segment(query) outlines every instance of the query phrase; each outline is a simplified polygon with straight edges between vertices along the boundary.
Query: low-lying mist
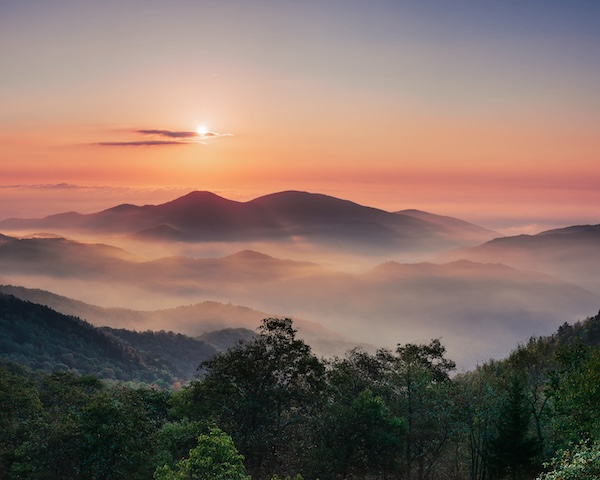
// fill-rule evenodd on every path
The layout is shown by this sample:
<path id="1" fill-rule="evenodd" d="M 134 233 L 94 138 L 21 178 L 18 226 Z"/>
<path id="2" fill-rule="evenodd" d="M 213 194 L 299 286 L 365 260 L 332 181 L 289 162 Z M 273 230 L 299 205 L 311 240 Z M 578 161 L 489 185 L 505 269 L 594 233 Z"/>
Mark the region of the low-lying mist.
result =
<path id="1" fill-rule="evenodd" d="M 6 245 L 0 247 L 0 266 L 10 284 L 43 289 L 103 307 L 118 307 L 148 311 L 211 301 L 241 305 L 280 316 L 289 316 L 314 321 L 354 341 L 393 349 L 397 343 L 426 342 L 433 338 L 440 338 L 459 365 L 468 368 L 491 357 L 502 357 L 517 343 L 531 336 L 550 333 L 565 321 L 573 321 L 597 311 L 597 297 L 581 288 L 552 277 L 495 264 L 483 264 L 463 261 L 440 264 L 427 263 L 405 264 L 390 262 L 356 273 L 325 268 L 315 263 L 280 259 L 249 250 L 223 257 L 197 258 L 174 256 L 147 261 L 117 249 L 46 239 L 35 242 L 22 241 L 12 246 L 9 257 L 3 255 Z M 178 329 L 178 324 L 166 321 L 164 326 L 153 323 L 151 328 Z M 24 246 L 20 257 L 19 246 Z"/>

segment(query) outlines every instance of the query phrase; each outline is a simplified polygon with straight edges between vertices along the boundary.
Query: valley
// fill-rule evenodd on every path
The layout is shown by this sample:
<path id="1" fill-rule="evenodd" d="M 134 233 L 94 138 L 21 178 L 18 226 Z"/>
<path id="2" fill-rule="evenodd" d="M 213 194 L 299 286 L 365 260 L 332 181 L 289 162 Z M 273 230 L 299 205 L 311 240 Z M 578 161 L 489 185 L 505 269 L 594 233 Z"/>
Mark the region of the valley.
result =
<path id="1" fill-rule="evenodd" d="M 93 214 L 66 213 L 33 220 L 7 219 L 0 222 L 0 281 L 14 294 L 31 299 L 27 289 L 46 290 L 44 303 L 66 314 L 75 314 L 95 324 L 130 329 L 170 330 L 195 335 L 222 328 L 256 328 L 260 320 L 269 316 L 296 318 L 300 333 L 321 356 L 339 356 L 354 345 L 393 348 L 395 344 L 441 338 L 461 369 L 471 369 L 478 363 L 505 355 L 513 345 L 534 335 L 549 334 L 565 321 L 584 317 L 597 309 L 600 290 L 594 275 L 600 243 L 597 226 L 571 227 L 530 236 L 506 237 L 461 220 L 414 210 L 391 213 L 323 195 L 300 192 L 282 192 L 247 202 L 233 202 L 206 192 L 194 192 L 162 205 L 122 205 Z M 323 264 L 331 250 L 355 263 L 351 270 Z M 161 256 L 149 257 L 144 246 L 160 246 Z M 63 302 L 50 301 L 51 293 L 66 297 Z M 205 255 L 182 255 L 191 248 Z M 257 246 L 257 241 L 264 251 L 236 248 Z M 270 251 L 291 254 L 279 258 Z M 413 257 L 413 263 L 394 260 Z M 76 300 L 90 305 L 74 307 Z M 131 249 L 122 249 L 124 238 Z M 96 235 L 103 243 L 91 241 Z"/>

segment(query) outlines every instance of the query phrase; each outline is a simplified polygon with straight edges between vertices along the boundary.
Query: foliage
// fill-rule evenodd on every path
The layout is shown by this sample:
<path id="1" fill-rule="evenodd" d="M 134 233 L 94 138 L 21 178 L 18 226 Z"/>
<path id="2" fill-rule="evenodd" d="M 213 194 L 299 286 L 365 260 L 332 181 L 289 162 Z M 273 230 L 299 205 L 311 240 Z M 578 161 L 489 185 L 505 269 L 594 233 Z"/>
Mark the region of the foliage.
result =
<path id="1" fill-rule="evenodd" d="M 36 370 L 51 372 L 59 370 L 79 374 L 90 374 L 103 378 L 125 382 L 132 381 L 167 386 L 173 383 L 176 378 L 163 363 L 146 359 L 136 350 L 109 334 L 80 319 L 61 314 L 44 306 L 20 300 L 10 295 L 0 294 L 0 356 L 8 360 L 22 364 Z"/>
<path id="2" fill-rule="evenodd" d="M 455 363 L 445 358 L 445 347 L 435 338 L 428 345 L 419 345 L 413 344 L 399 345 L 394 356 L 390 356 L 391 367 L 390 380 L 395 389 L 395 400 L 398 414 L 405 418 L 407 423 L 407 431 L 404 455 L 404 464 L 407 478 L 425 479 L 431 476 L 445 444 L 455 434 L 454 415 L 455 408 L 453 396 L 447 387 L 450 383 L 449 372 L 455 368 Z"/>
<path id="3" fill-rule="evenodd" d="M 36 404 L 37 413 L 30 428 L 13 447 L 5 464 L 10 479 L 143 479 L 151 475 L 153 468 L 147 462 L 154 457 L 153 439 L 159 426 L 165 421 L 167 393 L 144 389 L 135 389 L 124 387 L 107 387 L 93 377 L 78 377 L 71 374 L 59 373 L 51 375 L 36 374 L 33 391 L 39 400 Z M 12 417 L 13 428 L 20 420 Z"/>
<path id="4" fill-rule="evenodd" d="M 201 365 L 207 371 L 202 380 L 192 385 L 193 406 L 199 418 L 208 418 L 230 433 L 246 458 L 249 471 L 259 475 L 263 472 L 280 473 L 282 460 L 292 464 L 301 449 L 295 448 L 302 439 L 298 434 L 298 429 L 310 411 L 317 403 L 324 386 L 324 366 L 310 351 L 310 347 L 301 340 L 296 339 L 291 320 L 270 318 L 263 321 L 258 334 L 254 339 L 215 357 Z"/>
<path id="5" fill-rule="evenodd" d="M 175 467 L 177 461 L 186 456 L 189 452 L 197 443 L 198 436 L 206 430 L 206 426 L 200 422 L 193 422 L 185 417 L 178 421 L 173 421 L 164 423 L 157 433 L 157 444 L 156 461 L 158 465 L 166 465 L 170 467 Z"/>
<path id="6" fill-rule="evenodd" d="M 197 365 L 217 354 L 217 349 L 203 341 L 178 333 L 161 331 L 157 332 L 150 331 L 140 332 L 123 329 L 114 329 L 106 327 L 102 330 L 116 337 L 139 353 L 147 364 L 161 368 L 168 371 L 181 382 L 186 382 L 192 379 L 196 373 Z"/>
<path id="7" fill-rule="evenodd" d="M 508 383 L 506 395 L 500 405 L 497 426 L 497 433 L 490 443 L 490 470 L 500 478 L 508 477 L 512 479 L 524 478 L 531 468 L 533 463 L 533 459 L 538 452 L 539 446 L 535 438 L 530 433 L 531 413 L 525 401 L 524 384 L 518 376 L 512 376 Z"/>
<path id="8" fill-rule="evenodd" d="M 572 446 L 568 449 L 557 452 L 557 454 L 547 466 L 552 467 L 552 471 L 540 475 L 536 480 L 571 480 L 594 479 L 600 478 L 600 443 L 597 442 L 590 445 L 582 443 Z"/>
<path id="9" fill-rule="evenodd" d="M 590 340 L 596 338 L 600 317 L 591 318 L 546 338 L 535 338 L 520 346 L 505 360 L 487 362 L 473 371 L 450 377 L 455 364 L 445 357 L 445 349 L 438 339 L 423 345 L 413 344 L 399 345 L 395 351 L 380 350 L 373 354 L 357 348 L 343 358 L 326 361 L 316 358 L 296 333 L 290 319 L 265 319 L 256 336 L 202 363 L 199 379 L 173 392 L 129 383 L 104 382 L 99 376 L 82 375 L 83 368 L 42 372 L 31 358 L 17 355 L 41 346 L 41 351 L 71 351 L 74 360 L 85 354 L 103 358 L 138 380 L 149 373 L 137 370 L 153 365 L 151 356 L 161 341 L 194 345 L 174 334 L 122 333 L 121 341 L 78 320 L 7 297 L 0 297 L 0 322 L 11 331 L 0 343 L 15 346 L 5 357 L 27 359 L 33 369 L 0 359 L 0 478 L 36 480 L 57 479 L 126 480 L 148 479 L 235 478 L 277 479 L 300 480 L 377 479 L 381 478 L 409 480 L 534 478 L 552 480 L 598 477 L 600 422 L 600 348 Z M 64 338 L 49 350 L 60 330 Z M 135 349 L 123 342 L 139 341 Z M 540 475 L 544 461 L 549 472 Z"/>
<path id="10" fill-rule="evenodd" d="M 157 468 L 153 476 L 154 480 L 194 480 L 198 479 L 223 480 L 247 480 L 251 478 L 245 474 L 245 468 L 243 462 L 243 456 L 238 453 L 231 438 L 217 427 L 212 427 L 209 433 L 198 437 L 197 446 L 190 450 L 188 457 L 180 460 L 173 469 L 167 465 Z"/>
<path id="11" fill-rule="evenodd" d="M 393 473 L 400 471 L 396 455 L 403 446 L 406 429 L 405 422 L 400 418 L 392 416 L 382 398 L 374 396 L 370 389 L 362 391 L 349 405 L 337 402 L 328 408 L 319 431 L 321 441 L 320 446 L 321 478 L 338 475 L 344 478 L 365 478 L 370 472 Z"/>
<path id="12" fill-rule="evenodd" d="M 555 413 L 553 419 L 554 425 L 560 436 L 560 442 L 563 447 L 570 442 L 575 442 L 580 440 L 595 439 L 600 437 L 600 351 L 598 347 L 592 348 L 582 344 L 573 344 L 565 346 L 558 350 L 557 357 L 559 368 L 552 374 L 548 387 L 548 392 L 553 400 Z"/>
<path id="13" fill-rule="evenodd" d="M 162 388 L 178 386 L 191 380 L 197 373 L 197 365 L 217 354 L 218 348 L 202 340 L 178 333 L 161 331 L 157 332 L 148 331 L 142 332 L 105 327 L 97 328 L 78 318 L 61 314 L 44 306 L 24 301 L 12 296 L 0 293 L 0 357 L 44 372 L 64 371 L 76 374 L 89 374 L 105 379 L 122 383 L 131 382 L 156 385 Z M 218 343 L 235 343 L 237 339 L 247 337 L 253 332 L 243 329 L 227 329 L 223 331 L 210 332 L 206 337 Z"/>

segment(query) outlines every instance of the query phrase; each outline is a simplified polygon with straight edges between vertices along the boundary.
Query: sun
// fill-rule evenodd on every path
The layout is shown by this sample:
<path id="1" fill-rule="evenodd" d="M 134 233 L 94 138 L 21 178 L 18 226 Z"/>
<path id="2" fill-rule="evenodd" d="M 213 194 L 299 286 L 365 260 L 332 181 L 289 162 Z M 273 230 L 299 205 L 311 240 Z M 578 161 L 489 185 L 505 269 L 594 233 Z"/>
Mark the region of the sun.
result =
<path id="1" fill-rule="evenodd" d="M 207 127 L 204 125 L 199 125 L 196 127 L 196 131 L 198 135 L 202 136 L 206 135 L 209 131 Z"/>

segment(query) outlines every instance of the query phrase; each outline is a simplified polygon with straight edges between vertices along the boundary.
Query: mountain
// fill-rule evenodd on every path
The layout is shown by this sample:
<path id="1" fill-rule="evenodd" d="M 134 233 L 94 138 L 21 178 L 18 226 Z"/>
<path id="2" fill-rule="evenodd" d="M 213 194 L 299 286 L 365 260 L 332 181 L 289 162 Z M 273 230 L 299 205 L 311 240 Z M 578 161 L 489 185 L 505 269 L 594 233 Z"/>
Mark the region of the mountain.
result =
<path id="1" fill-rule="evenodd" d="M 342 249 L 371 251 L 375 248 L 388 251 L 417 252 L 445 249 L 467 244 L 480 243 L 497 235 L 493 232 L 456 220 L 451 228 L 433 216 L 422 218 L 414 214 L 393 213 L 325 195 L 294 191 L 276 193 L 245 202 L 232 201 L 208 192 L 195 191 L 165 204 L 138 206 L 124 204 L 99 212 L 85 215 L 72 212 L 50 216 L 40 219 L 7 219 L 0 222 L 0 229 L 5 231 L 48 230 L 64 233 L 75 232 L 98 235 L 122 235 L 128 238 L 146 241 L 193 242 L 238 242 L 249 241 L 322 244 Z"/>
<path id="2" fill-rule="evenodd" d="M 13 295 L 18 298 L 47 306 L 64 314 L 76 316 L 85 320 L 98 327 L 109 327 L 117 331 L 123 330 L 150 331 L 171 330 L 199 339 L 218 350 L 223 350 L 235 344 L 239 339 L 248 339 L 259 325 L 262 319 L 277 316 L 242 306 L 211 301 L 153 311 L 122 308 L 106 308 L 90 304 L 42 290 L 9 285 L 0 285 L 0 293 Z M 294 327 L 298 329 L 298 337 L 304 339 L 313 349 L 316 354 L 324 357 L 341 356 L 349 349 L 359 346 L 369 349 L 373 347 L 368 345 L 350 341 L 345 337 L 321 326 L 315 322 L 294 318 Z"/>
<path id="3" fill-rule="evenodd" d="M 16 238 L 0 234 L 0 245 L 11 242 L 11 241 L 16 240 Z"/>
<path id="4" fill-rule="evenodd" d="M 195 338 L 170 331 L 136 331 L 106 327 L 97 327 L 77 317 L 63 314 L 44 305 L 23 300 L 5 293 L 0 293 L 0 357 L 26 366 L 32 369 L 46 371 L 67 371 L 72 373 L 94 375 L 108 380 L 140 382 L 165 386 L 182 383 L 192 379 L 198 372 L 198 366 L 204 361 L 236 344 L 240 340 L 250 339 L 255 333 L 246 329 L 227 329 L 205 333 L 205 339 Z M 42 292 L 30 292 L 39 297 L 53 297 Z M 14 288 L 23 295 L 27 290 Z"/>
<path id="5" fill-rule="evenodd" d="M 184 232 L 173 227 L 167 224 L 160 224 L 158 226 L 132 233 L 127 235 L 127 238 L 138 241 L 167 242 L 195 242 L 200 240 L 198 237 Z"/>
<path id="6" fill-rule="evenodd" d="M 10 295 L 0 294 L 0 356 L 8 360 L 16 362 L 37 370 L 52 371 L 61 370 L 84 374 L 90 374 L 104 378 L 123 381 L 137 381 L 167 385 L 172 383 L 175 379 L 172 372 L 161 359 L 145 357 L 113 336 L 99 330 L 83 320 L 61 314 L 45 306 L 24 301 Z"/>
<path id="7" fill-rule="evenodd" d="M 141 332 L 124 329 L 115 329 L 104 326 L 101 330 L 119 339 L 125 344 L 131 347 L 145 358 L 158 362 L 166 364 L 173 373 L 174 377 L 180 382 L 191 380 L 198 372 L 198 366 L 204 361 L 230 347 L 218 348 L 200 339 L 194 338 L 178 333 L 161 331 L 157 332 L 148 330 Z M 241 331 L 237 339 L 245 338 Z M 214 336 L 218 335 L 215 331 Z"/>
<path id="8" fill-rule="evenodd" d="M 21 239 L 5 237 L 9 239 L 0 242 L 0 267 L 3 272 L 36 273 L 50 273 L 57 276 L 82 275 L 88 274 L 93 276 L 106 272 L 111 272 L 123 266 L 141 260 L 137 256 L 116 247 L 102 244 L 88 244 L 60 238 L 27 238 Z"/>
<path id="9" fill-rule="evenodd" d="M 209 301 L 244 305 L 261 312 L 276 312 L 281 316 L 313 320 L 353 342 L 361 342 L 393 348 L 396 343 L 424 341 L 441 336 L 452 355 L 467 367 L 492 356 L 502 357 L 510 346 L 533 334 L 545 334 L 566 320 L 580 318 L 598 309 L 598 297 L 575 285 L 554 277 L 499 264 L 461 261 L 438 264 L 427 263 L 407 264 L 389 262 L 363 273 L 349 273 L 330 270 L 313 263 L 280 259 L 252 251 L 244 251 L 237 254 L 216 258 L 171 257 L 148 261 L 113 260 L 111 269 L 85 269 L 80 272 L 62 268 L 61 263 L 43 263 L 36 272 L 28 256 L 21 258 L 28 268 L 28 275 L 17 275 L 17 270 L 3 271 L 14 283 L 42 288 L 104 306 L 120 305 L 141 310 L 158 309 L 158 314 L 131 314 L 131 318 L 143 319 L 138 325 L 155 330 L 163 328 L 193 335 L 212 329 L 232 327 L 256 328 L 258 317 L 253 325 L 225 323 L 220 319 L 203 331 L 195 330 L 197 306 L 164 309 L 161 305 L 200 303 Z M 138 328 L 134 321 L 111 327 Z M 18 265 L 17 252 L 11 252 L 10 265 Z M 0 247 L 0 267 L 6 262 Z M 318 351 L 316 344 L 307 335 L 306 340 Z M 92 258 L 96 248 L 92 245 L 88 253 Z M 119 317 L 124 321 L 128 318 L 126 313 Z M 304 329 L 298 324 L 301 335 Z"/>
<path id="10" fill-rule="evenodd" d="M 535 235 L 521 235 L 494 239 L 479 246 L 460 249 L 440 256 L 441 260 L 446 261 L 461 258 L 479 262 L 500 262 L 520 268 L 535 270 L 549 274 L 579 285 L 595 293 L 600 295 L 600 277 L 598 273 L 600 269 L 600 225 L 582 225 L 544 231 Z"/>
<path id="11" fill-rule="evenodd" d="M 437 225 L 446 231 L 450 238 L 457 236 L 475 244 L 480 243 L 491 238 L 501 237 L 500 233 L 479 226 L 453 217 L 438 215 L 423 211 L 414 209 L 409 209 L 396 212 L 398 214 L 409 216 L 430 222 Z"/>
<path id="12" fill-rule="evenodd" d="M 226 328 L 224 329 L 207 332 L 198 337 L 201 340 L 213 346 L 220 351 L 225 351 L 237 345 L 240 340 L 246 341 L 250 341 L 257 335 L 255 331 L 244 328 Z"/>

